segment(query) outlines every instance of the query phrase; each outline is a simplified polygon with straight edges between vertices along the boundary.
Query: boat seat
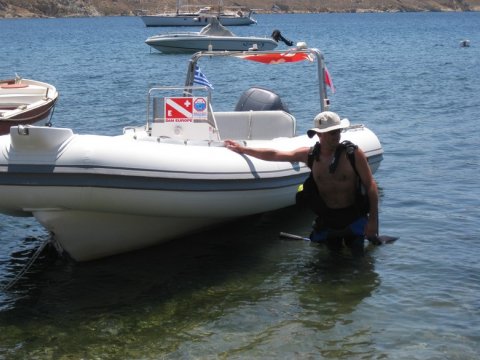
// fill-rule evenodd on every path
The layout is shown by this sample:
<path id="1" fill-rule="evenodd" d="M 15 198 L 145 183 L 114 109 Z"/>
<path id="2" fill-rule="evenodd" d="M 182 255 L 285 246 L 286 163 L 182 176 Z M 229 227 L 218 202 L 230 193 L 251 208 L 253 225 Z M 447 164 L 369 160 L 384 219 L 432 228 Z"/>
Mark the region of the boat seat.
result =
<path id="1" fill-rule="evenodd" d="M 270 140 L 279 137 L 291 137 L 295 136 L 296 120 L 291 114 L 281 110 L 276 110 L 272 111 L 242 111 L 220 112 L 215 112 L 214 115 L 221 139 L 250 140 Z"/>
<path id="2" fill-rule="evenodd" d="M 6 86 L 2 86 L 2 95 L 28 96 L 35 95 L 40 96 L 44 96 L 47 92 L 45 88 L 40 86 L 24 84 L 14 84 L 18 87 L 14 87 L 13 85 Z"/>

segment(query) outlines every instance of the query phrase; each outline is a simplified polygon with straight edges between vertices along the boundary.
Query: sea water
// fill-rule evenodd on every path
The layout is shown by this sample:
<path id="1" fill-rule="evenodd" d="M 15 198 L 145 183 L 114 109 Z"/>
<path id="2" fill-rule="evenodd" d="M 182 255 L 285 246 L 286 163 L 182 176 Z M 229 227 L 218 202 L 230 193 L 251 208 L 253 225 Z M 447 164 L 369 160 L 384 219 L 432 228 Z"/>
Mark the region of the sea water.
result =
<path id="1" fill-rule="evenodd" d="M 0 217 L 0 359 L 113 359 L 308 358 L 475 359 L 480 355 L 480 233 L 479 228 L 480 202 L 478 123 L 480 119 L 480 13 L 399 13 L 391 14 L 320 14 L 258 15 L 258 26 L 231 28 L 237 35 L 268 35 L 276 28 L 286 37 L 322 49 L 337 92 L 331 95 L 332 109 L 356 123 L 363 123 L 377 134 L 385 149 L 384 160 L 375 176 L 380 188 L 380 233 L 401 238 L 393 244 L 371 248 L 361 262 L 346 256 L 333 257 L 322 247 L 307 242 L 279 239 L 280 230 L 308 237 L 313 215 L 291 208 L 246 219 L 150 249 L 87 263 L 75 263 L 47 248 L 14 287 L 3 289 L 18 275 L 39 246 L 49 240 L 49 234 L 32 218 Z M 55 84 L 61 95 L 52 120 L 55 126 L 70 127 L 77 133 L 120 134 L 122 127 L 142 124 L 146 118 L 146 94 L 149 83 L 182 85 L 189 55 L 164 55 L 150 50 L 144 41 L 149 35 L 177 29 L 146 28 L 138 17 L 42 19 L 0 19 L 0 79 L 18 75 Z M 307 130 L 319 105 L 307 96 L 313 84 L 292 85 L 297 73 L 286 72 L 275 78 L 281 94 L 296 117 L 301 131 Z M 254 85 L 249 68 L 214 68 L 207 63 L 202 70 L 218 86 L 232 83 L 231 91 Z M 471 47 L 462 48 L 459 41 L 469 38 Z M 221 104 L 227 110 L 235 105 L 234 99 Z M 267 67 L 263 76 L 273 78 Z M 214 89 L 213 101 L 220 101 Z"/>

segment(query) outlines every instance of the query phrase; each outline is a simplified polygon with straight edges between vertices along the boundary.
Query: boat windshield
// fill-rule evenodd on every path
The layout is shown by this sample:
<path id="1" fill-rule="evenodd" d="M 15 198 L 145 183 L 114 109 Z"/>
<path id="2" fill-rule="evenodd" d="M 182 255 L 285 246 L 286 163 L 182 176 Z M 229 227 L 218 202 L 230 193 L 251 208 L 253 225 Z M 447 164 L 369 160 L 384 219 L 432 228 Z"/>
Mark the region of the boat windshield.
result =
<path id="1" fill-rule="evenodd" d="M 234 33 L 222 25 L 220 23 L 217 17 L 213 16 L 209 18 L 209 24 L 203 28 L 200 32 L 201 35 L 216 36 L 227 36 L 231 37 L 235 36 Z"/>

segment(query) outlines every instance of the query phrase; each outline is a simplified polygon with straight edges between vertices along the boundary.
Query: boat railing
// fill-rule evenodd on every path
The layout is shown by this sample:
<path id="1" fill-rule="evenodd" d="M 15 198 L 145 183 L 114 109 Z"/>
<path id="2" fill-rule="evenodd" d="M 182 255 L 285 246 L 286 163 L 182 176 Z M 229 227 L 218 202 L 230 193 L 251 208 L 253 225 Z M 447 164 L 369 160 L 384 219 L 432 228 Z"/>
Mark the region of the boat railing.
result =
<path id="1" fill-rule="evenodd" d="M 188 32 L 183 32 L 173 31 L 171 32 L 163 32 L 160 34 L 152 36 L 151 38 L 159 37 L 174 36 L 194 36 L 199 35 L 199 32 L 190 31 Z"/>
<path id="2" fill-rule="evenodd" d="M 148 90 L 147 109 L 147 123 L 146 127 L 152 137 L 164 136 L 186 140 L 218 140 L 218 129 L 212 109 L 211 104 L 211 93 L 209 88 L 205 86 L 173 87 L 166 86 L 153 86 Z"/>
<path id="3" fill-rule="evenodd" d="M 306 47 L 305 44 L 286 50 L 280 50 L 260 51 L 256 50 L 240 51 L 203 51 L 193 54 L 189 62 L 185 84 L 186 88 L 192 86 L 194 82 L 195 69 L 200 59 L 205 57 L 209 58 L 216 57 L 231 57 L 280 66 L 285 63 L 297 62 L 306 60 L 307 61 L 315 62 L 317 66 L 318 88 L 320 110 L 325 111 L 329 109 L 330 102 L 327 96 L 325 77 L 326 72 L 325 63 L 323 55 L 319 49 Z"/>

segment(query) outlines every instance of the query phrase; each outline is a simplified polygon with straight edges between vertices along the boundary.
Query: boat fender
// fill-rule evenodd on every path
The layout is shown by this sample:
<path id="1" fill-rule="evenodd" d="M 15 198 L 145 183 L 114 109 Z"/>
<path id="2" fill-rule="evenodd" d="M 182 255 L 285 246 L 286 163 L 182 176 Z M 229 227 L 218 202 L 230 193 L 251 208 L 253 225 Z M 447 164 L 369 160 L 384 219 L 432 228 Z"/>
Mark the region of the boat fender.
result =
<path id="1" fill-rule="evenodd" d="M 282 36 L 281 32 L 279 30 L 275 29 L 272 33 L 271 37 L 277 42 L 281 41 L 285 43 L 287 46 L 291 46 L 294 44 L 293 41 L 289 40 Z"/>

